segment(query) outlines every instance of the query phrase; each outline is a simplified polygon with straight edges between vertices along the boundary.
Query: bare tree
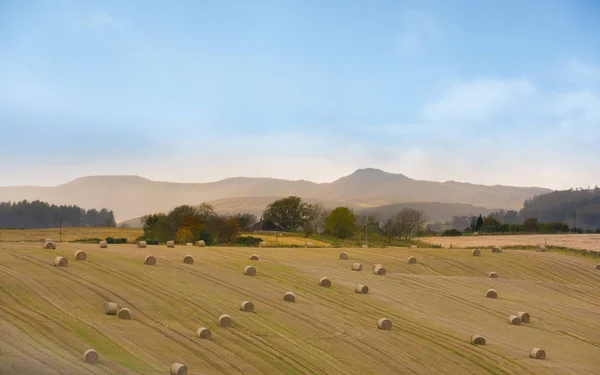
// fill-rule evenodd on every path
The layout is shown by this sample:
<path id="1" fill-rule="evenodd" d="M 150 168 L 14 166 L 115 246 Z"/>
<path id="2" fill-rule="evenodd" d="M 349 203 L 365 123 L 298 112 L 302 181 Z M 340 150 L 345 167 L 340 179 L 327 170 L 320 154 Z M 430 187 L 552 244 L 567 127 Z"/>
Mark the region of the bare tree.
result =
<path id="1" fill-rule="evenodd" d="M 397 229 L 398 234 L 409 239 L 414 236 L 417 231 L 422 228 L 425 222 L 425 215 L 421 210 L 406 208 L 398 212 L 395 218 Z"/>
<path id="2" fill-rule="evenodd" d="M 312 211 L 310 219 L 310 223 L 315 233 L 322 233 L 327 231 L 327 219 L 331 211 L 331 210 L 327 209 L 320 203 L 316 203 L 312 205 Z"/>

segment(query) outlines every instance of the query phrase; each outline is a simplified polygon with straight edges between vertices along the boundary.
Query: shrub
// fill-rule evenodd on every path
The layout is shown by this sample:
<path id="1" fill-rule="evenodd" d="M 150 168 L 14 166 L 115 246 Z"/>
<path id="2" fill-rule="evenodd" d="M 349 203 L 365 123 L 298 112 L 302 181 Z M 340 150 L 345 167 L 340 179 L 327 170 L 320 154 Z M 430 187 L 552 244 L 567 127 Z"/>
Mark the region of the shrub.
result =
<path id="1" fill-rule="evenodd" d="M 107 237 L 106 240 L 107 244 L 115 244 L 116 242 L 114 237 Z"/>
<path id="2" fill-rule="evenodd" d="M 446 229 L 442 234 L 442 236 L 462 236 L 462 232 L 456 229 Z"/>
<path id="3" fill-rule="evenodd" d="M 263 240 L 260 238 L 249 236 L 242 236 L 237 238 L 236 243 L 238 245 L 252 247 L 250 246 L 256 247 Z"/>

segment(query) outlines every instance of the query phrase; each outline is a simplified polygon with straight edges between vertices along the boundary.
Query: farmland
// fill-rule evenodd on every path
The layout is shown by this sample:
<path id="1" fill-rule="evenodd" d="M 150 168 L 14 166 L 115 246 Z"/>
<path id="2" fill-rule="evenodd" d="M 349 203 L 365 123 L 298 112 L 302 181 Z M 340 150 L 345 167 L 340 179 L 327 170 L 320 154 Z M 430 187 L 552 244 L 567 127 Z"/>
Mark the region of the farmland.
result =
<path id="1" fill-rule="evenodd" d="M 0 374 L 166 374 L 172 362 L 186 363 L 190 374 L 459 374 L 589 374 L 600 368 L 600 323 L 596 317 L 600 304 L 600 274 L 593 260 L 560 254 L 509 250 L 497 255 L 484 250 L 481 257 L 472 257 L 470 250 L 389 248 L 385 249 L 175 247 L 153 246 L 141 250 L 133 245 L 112 245 L 104 250 L 93 244 L 59 243 L 56 250 L 42 250 L 39 243 L 0 243 Z M 132 311 L 132 320 L 122 320 L 103 314 L 103 304 L 110 300 Z M 532 315 L 531 323 L 518 326 L 508 325 L 507 316 L 523 310 Z M 97 365 L 83 363 L 83 352 L 92 347 L 101 355 Z M 527 355 L 532 347 L 543 347 L 549 356 L 546 360 L 532 360 Z M 221 314 L 229 314 L 234 321 L 231 328 L 220 328 L 216 321 Z M 393 321 L 392 331 L 377 330 L 377 320 L 385 316 Z M 197 339 L 194 331 L 201 326 L 212 330 L 212 340 Z M 468 340 L 476 332 L 486 337 L 487 346 L 472 346 Z M 66 269 L 51 266 L 56 254 L 70 259 Z M 255 313 L 240 312 L 238 305 L 248 299 L 256 305 Z M 378 277 L 371 272 L 372 263 L 382 263 L 389 273 Z M 252 264 L 258 271 L 255 277 L 243 276 L 243 267 Z M 327 275 L 334 284 L 329 288 L 319 287 L 317 280 Z M 283 302 L 283 294 L 289 290 L 296 294 L 296 303 Z M 369 294 L 354 294 L 356 283 L 368 285 Z M 87 251 L 87 261 L 74 261 L 75 250 Z M 485 291 L 493 287 L 499 294 L 498 300 L 485 298 Z M 145 255 L 156 256 L 157 266 L 143 265 Z M 362 262 L 365 267 L 360 273 L 349 270 L 352 262 Z M 195 264 L 182 264 L 186 253 L 194 256 Z M 338 260 L 339 251 L 347 251 L 350 261 Z M 408 265 L 407 257 L 416 256 L 418 264 Z M 486 277 L 490 271 L 498 272 L 498 280 Z M 260 261 L 249 261 L 251 253 L 260 255 Z"/>
<path id="2" fill-rule="evenodd" d="M 466 247 L 487 246 L 535 246 L 542 245 L 562 247 L 576 249 L 595 250 L 600 252 L 600 234 L 540 234 L 536 235 L 484 235 L 480 236 L 434 237 L 426 237 L 418 239 L 424 243 L 440 245 L 444 247 L 450 247 L 450 246 L 462 248 Z"/>

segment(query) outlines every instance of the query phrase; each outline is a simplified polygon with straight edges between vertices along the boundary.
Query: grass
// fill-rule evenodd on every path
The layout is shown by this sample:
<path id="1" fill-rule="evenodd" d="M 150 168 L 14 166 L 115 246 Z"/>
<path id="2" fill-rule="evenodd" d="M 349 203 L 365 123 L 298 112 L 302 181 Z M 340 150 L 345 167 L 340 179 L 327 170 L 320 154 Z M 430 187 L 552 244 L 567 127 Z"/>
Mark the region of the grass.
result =
<path id="1" fill-rule="evenodd" d="M 62 228 L 62 241 L 66 242 L 78 240 L 83 240 L 89 238 L 97 238 L 104 239 L 107 237 L 126 238 L 131 242 L 143 234 L 143 230 L 139 228 Z M 47 229 L 0 229 L 0 242 L 41 242 L 45 239 L 49 238 L 55 241 L 59 241 L 61 237 L 59 228 L 51 228 Z"/>
<path id="2" fill-rule="evenodd" d="M 44 373 L 49 367 L 60 373 L 131 374 L 165 374 L 173 361 L 187 364 L 190 374 L 426 374 L 593 374 L 600 366 L 600 321 L 596 318 L 600 302 L 600 272 L 595 269 L 596 262 L 588 258 L 510 249 L 500 254 L 482 253 L 482 257 L 472 257 L 469 250 L 417 248 L 300 248 L 178 247 L 152 246 L 142 250 L 133 245 L 110 245 L 106 250 L 92 244 L 60 243 L 55 251 L 41 250 L 37 244 L 1 242 L 0 247 L 0 348 L 0 373 L 19 373 L 19 365 L 35 366 L 26 373 Z M 133 320 L 125 321 L 103 314 L 103 305 L 108 299 L 132 310 Z M 511 327 L 505 319 L 518 311 L 529 311 L 532 323 Z M 100 353 L 100 363 L 92 367 L 82 362 L 83 352 L 92 347 Z M 533 346 L 541 346 L 548 352 L 548 361 L 529 360 L 528 353 Z M 390 333 L 377 330 L 376 323 L 380 317 L 389 317 L 395 325 Z M 225 312 L 233 318 L 233 326 L 225 330 L 217 326 L 217 318 Z M 195 330 L 202 325 L 213 331 L 212 340 L 195 339 Z M 487 337 L 486 347 L 470 346 L 469 339 L 474 332 Z M 250 299 L 256 306 L 255 314 L 239 312 L 239 302 Z M 68 268 L 56 268 L 51 265 L 56 254 L 70 259 Z M 370 270 L 373 263 L 383 263 L 389 274 L 376 277 Z M 75 250 L 86 250 L 89 261 L 79 263 L 72 258 Z M 257 277 L 246 277 L 241 270 L 251 263 L 257 268 Z M 369 295 L 354 294 L 355 283 L 369 285 Z M 326 275 L 334 282 L 331 288 L 318 287 L 317 280 Z M 297 303 L 285 303 L 282 296 L 289 290 L 297 295 Z M 484 297 L 485 290 L 494 287 L 500 296 L 494 301 Z M 145 255 L 155 255 L 157 266 L 142 265 Z M 358 273 L 350 270 L 352 262 L 363 262 L 365 270 Z M 196 259 L 193 265 L 182 264 L 182 257 L 189 253 Z M 339 251 L 347 251 L 351 260 L 338 261 Z M 417 265 L 407 265 L 407 256 L 417 256 Z M 248 258 L 255 251 L 262 260 L 252 263 Z M 500 279 L 488 279 L 490 270 L 499 273 Z"/>

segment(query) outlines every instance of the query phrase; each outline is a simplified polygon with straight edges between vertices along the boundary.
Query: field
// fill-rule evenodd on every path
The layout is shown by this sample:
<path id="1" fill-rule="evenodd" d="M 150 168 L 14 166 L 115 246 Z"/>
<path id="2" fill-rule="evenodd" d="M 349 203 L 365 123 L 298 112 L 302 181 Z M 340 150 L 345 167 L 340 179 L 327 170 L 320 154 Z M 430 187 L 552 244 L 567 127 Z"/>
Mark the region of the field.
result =
<path id="1" fill-rule="evenodd" d="M 522 246 L 524 245 L 533 246 L 543 245 L 565 247 L 578 249 L 593 250 L 600 251 L 600 234 L 561 234 L 543 235 L 498 235 L 443 237 L 427 237 L 418 239 L 425 243 L 441 245 L 448 248 L 451 244 L 454 247 L 498 246 Z"/>
<path id="2" fill-rule="evenodd" d="M 39 243 L 14 243 L 0 243 L 0 374 L 167 374 L 171 362 L 185 363 L 192 374 L 593 374 L 600 370 L 600 287 L 600 272 L 590 258 L 509 249 L 498 255 L 484 250 L 481 257 L 473 257 L 467 249 L 347 249 L 350 261 L 338 261 L 339 248 L 211 248 L 151 246 L 141 250 L 132 245 L 114 245 L 104 250 L 93 244 L 60 243 L 55 250 L 42 250 Z M 132 321 L 102 314 L 105 301 L 113 301 L 132 310 Z M 527 310 L 532 316 L 531 324 L 508 325 L 508 315 Z M 83 363 L 83 351 L 93 347 L 101 356 L 97 365 Z M 535 346 L 547 350 L 547 360 L 529 359 L 528 352 Z M 212 340 L 196 339 L 195 330 L 203 325 L 213 331 Z M 233 318 L 233 327 L 220 329 L 216 319 L 225 312 Z M 487 346 L 472 346 L 468 339 L 474 332 L 486 336 Z M 375 322 L 383 316 L 393 320 L 392 331 L 379 330 Z M 384 263 L 389 274 L 377 277 L 370 271 L 373 263 Z M 57 254 L 69 258 L 68 268 L 56 268 L 51 263 Z M 238 305 L 248 299 L 256 305 L 255 313 L 242 313 Z M 251 263 L 258 269 L 256 277 L 243 276 L 243 268 Z M 354 294 L 355 283 L 369 285 L 369 295 Z M 331 289 L 318 286 L 317 280 L 327 275 L 333 282 Z M 88 261 L 75 261 L 73 255 L 76 250 L 86 250 Z M 157 256 L 157 266 L 142 265 L 146 254 Z M 283 302 L 283 293 L 293 291 L 297 297 L 297 303 Z M 361 272 L 350 271 L 351 262 L 362 262 L 366 268 Z M 499 294 L 499 299 L 487 299 L 484 292 L 493 287 Z M 184 254 L 194 255 L 194 265 L 182 264 Z M 418 264 L 409 266 L 406 261 L 409 255 L 417 256 Z M 247 259 L 254 251 L 262 258 L 256 263 Z M 501 278 L 489 280 L 487 273 L 495 270 Z"/>
<path id="3" fill-rule="evenodd" d="M 124 229 L 126 228 L 62 228 L 62 241 L 71 241 L 88 238 L 96 238 L 105 239 L 106 237 L 125 238 L 129 241 L 133 241 L 137 238 L 143 235 L 143 230 L 138 228 Z M 0 229 L 0 242 L 35 241 L 40 242 L 46 239 L 51 239 L 58 242 L 60 233 L 58 228 L 51 228 L 49 229 L 26 229 L 22 230 L 8 229 Z"/>
<path id="4" fill-rule="evenodd" d="M 261 239 L 268 242 L 269 246 L 305 246 L 306 242 L 311 242 L 313 246 L 322 247 L 328 247 L 332 245 L 327 242 L 314 239 L 310 239 L 299 236 L 283 235 L 285 236 L 277 236 L 269 234 L 246 233 L 242 235 L 244 235 L 262 238 Z"/>

